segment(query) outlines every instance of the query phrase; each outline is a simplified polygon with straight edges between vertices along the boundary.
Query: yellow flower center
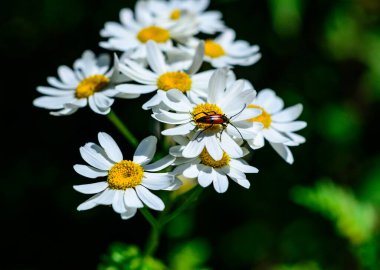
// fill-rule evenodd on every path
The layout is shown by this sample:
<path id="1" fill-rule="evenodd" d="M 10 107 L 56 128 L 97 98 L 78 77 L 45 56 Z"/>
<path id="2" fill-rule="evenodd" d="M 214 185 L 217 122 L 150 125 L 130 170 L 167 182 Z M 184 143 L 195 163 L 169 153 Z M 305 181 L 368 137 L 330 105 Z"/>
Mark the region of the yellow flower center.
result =
<path id="1" fill-rule="evenodd" d="M 170 38 L 170 32 L 167 30 L 163 28 L 156 26 L 148 26 L 150 27 L 143 28 L 137 35 L 138 41 L 139 39 L 142 43 L 146 43 L 150 40 L 152 40 L 158 43 L 163 43 L 169 40 Z"/>
<path id="2" fill-rule="evenodd" d="M 246 121 L 255 122 L 261 122 L 264 126 L 264 128 L 269 128 L 272 122 L 271 115 L 267 112 L 261 107 L 256 105 L 250 104 L 252 105 L 248 105 L 248 108 L 257 108 L 261 110 L 262 112 L 262 114 L 254 118 L 252 118 Z"/>
<path id="3" fill-rule="evenodd" d="M 208 116 L 216 115 L 216 114 L 220 115 L 224 115 L 221 109 L 215 104 L 205 103 L 201 103 L 203 104 L 199 104 L 193 109 L 192 114 L 194 123 L 196 124 L 199 129 L 203 129 L 203 130 L 207 129 L 207 132 L 211 132 L 213 133 L 218 132 L 222 129 L 222 125 L 220 124 L 216 124 L 209 121 L 207 123 L 207 121 Z"/>
<path id="4" fill-rule="evenodd" d="M 225 55 L 225 52 L 222 46 L 210 39 L 206 40 L 205 40 L 204 46 L 205 44 L 205 55 L 210 57 L 213 58 L 217 58 L 222 56 Z"/>
<path id="5" fill-rule="evenodd" d="M 107 86 L 110 80 L 106 77 L 103 75 L 93 75 L 84 79 L 80 82 L 76 88 L 75 96 L 78 98 L 86 98 L 101 90 L 106 86 Z"/>
<path id="6" fill-rule="evenodd" d="M 110 188 L 114 189 L 123 190 L 135 187 L 141 183 L 143 178 L 144 170 L 142 166 L 129 160 L 124 160 L 115 164 L 109 171 L 107 180 Z"/>
<path id="7" fill-rule="evenodd" d="M 189 75 L 184 72 L 180 71 L 176 71 L 178 72 L 168 72 L 163 74 L 159 77 L 157 81 L 157 85 L 159 89 L 167 91 L 171 89 L 177 89 L 184 93 L 190 90 L 192 85 L 192 81 Z"/>
<path id="8" fill-rule="evenodd" d="M 181 16 L 181 10 L 179 9 L 175 9 L 171 12 L 170 17 L 170 19 L 173 20 L 178 20 Z"/>
<path id="9" fill-rule="evenodd" d="M 206 149 L 207 148 L 204 148 L 199 157 L 201 159 L 201 163 L 207 166 L 215 168 L 221 168 L 229 164 L 230 160 L 230 158 L 223 150 L 223 156 L 220 160 L 216 161 L 212 158 Z"/>

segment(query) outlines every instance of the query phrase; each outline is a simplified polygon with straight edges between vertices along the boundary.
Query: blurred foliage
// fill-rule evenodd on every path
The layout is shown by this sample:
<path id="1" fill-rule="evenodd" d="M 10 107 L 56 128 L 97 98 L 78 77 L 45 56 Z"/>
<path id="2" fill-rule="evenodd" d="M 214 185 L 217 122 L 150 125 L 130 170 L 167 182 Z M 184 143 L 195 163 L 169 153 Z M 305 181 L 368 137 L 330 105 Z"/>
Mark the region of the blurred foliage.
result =
<path id="1" fill-rule="evenodd" d="M 98 270 L 167 270 L 168 268 L 166 267 L 159 261 L 150 257 L 144 257 L 137 246 L 120 243 L 114 243 L 110 246 L 108 254 L 103 255 L 102 261 L 98 267 Z"/>
<path id="2" fill-rule="evenodd" d="M 209 245 L 206 241 L 199 239 L 195 239 L 188 242 L 182 244 L 178 246 L 171 251 L 169 255 L 169 269 L 174 270 L 212 270 L 204 265 L 209 258 L 211 250 Z"/>
<path id="3" fill-rule="evenodd" d="M 375 233 L 377 218 L 375 208 L 370 204 L 359 201 L 349 189 L 345 189 L 336 185 L 332 181 L 326 180 L 320 180 L 313 188 L 297 187 L 294 188 L 292 194 L 293 200 L 297 203 L 307 207 L 321 214 L 333 222 L 338 232 L 349 240 L 352 245 L 360 245 L 371 239 Z"/>
<path id="4" fill-rule="evenodd" d="M 299 263 L 292 265 L 281 265 L 273 267 L 272 270 L 321 270 L 321 269 L 316 262 L 305 262 L 303 263 Z"/>

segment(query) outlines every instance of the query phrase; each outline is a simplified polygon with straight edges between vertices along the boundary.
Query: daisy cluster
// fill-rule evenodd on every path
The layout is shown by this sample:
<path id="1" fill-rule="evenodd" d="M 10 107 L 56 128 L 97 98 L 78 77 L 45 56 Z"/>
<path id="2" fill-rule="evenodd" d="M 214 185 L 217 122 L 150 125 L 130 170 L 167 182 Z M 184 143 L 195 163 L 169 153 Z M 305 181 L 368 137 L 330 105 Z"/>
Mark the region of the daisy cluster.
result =
<path id="1" fill-rule="evenodd" d="M 165 157 L 152 163 L 156 151 L 157 137 L 150 136 L 141 141 L 131 159 L 124 159 L 122 152 L 112 137 L 103 131 L 98 133 L 98 143 L 88 143 L 80 148 L 80 153 L 86 164 L 78 164 L 73 167 L 77 173 L 88 178 L 104 178 L 100 182 L 73 186 L 76 191 L 93 196 L 78 206 L 78 210 L 87 210 L 99 205 L 110 205 L 124 220 L 134 216 L 137 209 L 145 206 L 158 211 L 165 209 L 164 203 L 152 190 L 177 190 L 183 183 L 178 179 L 189 178 L 204 188 L 212 184 L 217 193 L 225 193 L 231 180 L 244 188 L 250 188 L 246 173 L 257 173 L 258 169 L 248 164 L 245 158 L 249 153 L 263 147 L 266 140 L 289 165 L 294 162 L 290 148 L 305 142 L 305 138 L 295 133 L 306 126 L 305 121 L 296 121 L 304 109 L 300 103 L 285 109 L 283 100 L 271 89 L 264 89 L 257 92 L 247 79 L 237 79 L 233 66 L 249 66 L 255 64 L 261 57 L 259 46 L 237 39 L 234 31 L 226 26 L 219 11 L 207 11 L 210 0 L 138 0 L 133 10 L 128 8 L 120 10 L 120 22 L 106 22 L 99 35 L 104 39 L 98 44 L 102 48 L 112 52 L 112 57 L 106 53 L 97 56 L 91 51 L 87 50 L 74 62 L 73 67 L 63 66 L 58 67 L 58 77 L 47 77 L 48 86 L 37 86 L 37 91 L 44 95 L 33 100 L 35 106 L 50 110 L 51 115 L 60 116 L 70 115 L 87 106 L 97 114 L 106 115 L 110 113 L 112 105 L 116 99 L 134 99 L 144 94 L 152 95 L 141 109 L 151 112 L 152 118 L 163 124 L 162 135 L 171 137 L 173 143 Z"/>

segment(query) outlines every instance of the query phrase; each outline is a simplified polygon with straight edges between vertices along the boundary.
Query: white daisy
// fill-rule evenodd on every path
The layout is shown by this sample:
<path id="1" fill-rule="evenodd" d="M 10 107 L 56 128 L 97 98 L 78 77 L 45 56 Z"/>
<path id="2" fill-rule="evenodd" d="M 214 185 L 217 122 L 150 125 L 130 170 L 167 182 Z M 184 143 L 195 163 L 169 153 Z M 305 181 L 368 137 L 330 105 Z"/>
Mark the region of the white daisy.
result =
<path id="1" fill-rule="evenodd" d="M 106 177 L 108 180 L 90 184 L 80 185 L 74 186 L 74 189 L 85 194 L 97 194 L 78 206 L 77 210 L 87 210 L 99 205 L 112 205 L 114 211 L 120 214 L 123 219 L 131 218 L 136 212 L 136 208 L 141 208 L 145 205 L 155 210 L 164 210 L 164 204 L 161 199 L 148 190 L 172 190 L 178 188 L 180 184 L 180 180 L 175 180 L 170 173 L 155 173 L 173 164 L 174 158 L 169 155 L 151 164 L 147 164 L 152 160 L 156 150 L 157 139 L 153 136 L 148 137 L 141 141 L 136 150 L 132 160 L 124 160 L 121 152 L 118 146 L 111 136 L 103 132 L 99 132 L 98 135 L 100 146 L 94 143 L 88 143 L 79 149 L 82 157 L 90 166 L 86 165 L 74 165 L 74 170 L 79 174 L 89 178 Z"/>
<path id="2" fill-rule="evenodd" d="M 220 160 L 223 156 L 223 151 L 233 158 L 242 156 L 243 152 L 241 148 L 230 136 L 241 137 L 244 139 L 253 139 L 255 135 L 252 130 L 260 130 L 263 124 L 249 122 L 246 120 L 261 115 L 261 109 L 250 109 L 246 107 L 253 102 L 257 91 L 252 89 L 246 90 L 244 80 L 237 80 L 226 88 L 228 69 L 219 69 L 214 72 L 210 79 L 208 89 L 208 96 L 204 102 L 196 103 L 192 103 L 180 90 L 170 90 L 166 92 L 161 91 L 165 106 L 159 106 L 153 109 L 152 117 L 161 122 L 179 126 L 162 131 L 162 135 L 186 135 L 194 130 L 196 131 L 192 138 L 183 150 L 183 157 L 191 158 L 199 156 L 205 147 L 214 160 Z"/>
<path id="3" fill-rule="evenodd" d="M 248 121 L 262 123 L 264 127 L 262 131 L 253 139 L 247 141 L 252 149 L 257 149 L 264 146 L 264 141 L 267 140 L 274 149 L 284 160 L 290 164 L 294 162 L 293 156 L 288 146 L 297 146 L 300 144 L 305 142 L 305 138 L 293 132 L 306 128 L 307 123 L 303 121 L 294 121 L 299 117 L 302 112 L 303 108 L 302 104 L 297 104 L 293 106 L 283 109 L 284 103 L 282 99 L 276 95 L 274 91 L 270 89 L 264 89 L 260 91 L 255 99 L 248 107 L 261 109 L 263 113 L 259 116 L 251 119 Z"/>
<path id="4" fill-rule="evenodd" d="M 206 71 L 196 74 L 202 64 L 203 46 L 202 42 L 198 47 L 197 54 L 195 54 L 192 64 L 188 69 L 184 70 L 179 69 L 174 65 L 167 64 L 165 60 L 164 55 L 159 49 L 157 45 L 154 41 L 149 41 L 147 44 L 147 60 L 151 70 L 145 68 L 131 60 L 126 60 L 125 65 L 120 63 L 119 68 L 121 72 L 135 81 L 153 88 L 156 90 L 161 90 L 166 91 L 172 89 L 177 89 L 186 94 L 193 100 L 197 101 L 207 96 L 206 92 L 209 80 L 212 74 L 213 70 Z M 161 100 L 161 96 L 158 93 L 143 105 L 143 109 L 147 110 L 159 104 Z M 121 92 L 123 92 L 125 88 L 128 89 L 132 87 L 128 84 L 122 84 L 116 87 Z"/>
<path id="5" fill-rule="evenodd" d="M 107 41 L 99 42 L 101 47 L 111 50 L 118 50 L 127 53 L 131 58 L 136 59 L 144 58 L 147 56 L 146 49 L 146 43 L 150 40 L 157 42 L 161 50 L 167 50 L 173 46 L 173 41 L 185 42 L 189 38 L 197 34 L 197 23 L 192 16 L 187 16 L 180 20 L 176 21 L 163 23 L 158 21 L 151 13 L 147 7 L 148 3 L 145 1 L 138 1 L 135 6 L 136 20 L 134 19 L 132 10 L 126 8 L 120 11 L 120 18 L 121 24 L 114 22 L 109 22 L 105 23 L 105 27 L 101 30 L 100 35 L 108 39 Z"/>
<path id="6" fill-rule="evenodd" d="M 114 89 L 116 85 L 129 80 L 126 76 L 120 73 L 118 69 L 118 60 L 115 55 L 114 68 L 110 68 L 110 57 L 104 53 L 97 58 L 92 51 L 87 50 L 81 55 L 83 56 L 75 61 L 72 69 L 66 66 L 59 66 L 58 71 L 59 79 L 52 77 L 48 77 L 47 81 L 51 86 L 48 87 L 42 86 L 37 87 L 37 91 L 48 96 L 36 98 L 33 102 L 35 106 L 47 109 L 52 110 L 51 114 L 57 116 L 74 114 L 78 109 L 89 105 L 94 112 L 101 114 L 108 114 L 115 97 L 122 98 L 137 98 L 140 94 L 150 92 L 155 90 L 148 86 L 141 87 L 136 91 L 128 91 L 124 90 L 122 93 Z"/>
<path id="7" fill-rule="evenodd" d="M 205 11 L 209 7 L 210 1 L 208 0 L 171 0 L 167 1 L 163 0 L 150 0 L 148 6 L 152 13 L 159 19 L 163 21 L 174 21 L 178 20 L 184 16 L 194 16 L 195 20 L 199 23 L 199 31 L 208 34 L 214 34 L 225 29 L 225 25 L 222 19 L 222 13 L 218 11 Z"/>
<path id="8" fill-rule="evenodd" d="M 199 184 L 203 187 L 208 187 L 212 182 L 216 192 L 223 193 L 228 189 L 229 182 L 228 177 L 243 187 L 248 189 L 250 187 L 250 183 L 247 179 L 245 173 L 257 173 L 258 169 L 248 164 L 242 157 L 250 152 L 245 148 L 242 148 L 243 152 L 242 156 L 239 158 L 230 157 L 226 152 L 223 152 L 223 157 L 217 161 L 212 158 L 205 147 L 199 155 L 199 156 L 192 158 L 183 158 L 183 152 L 186 146 L 189 142 L 187 138 L 183 136 L 174 136 L 175 141 L 179 144 L 170 148 L 170 153 L 177 158 L 173 165 L 178 165 L 173 172 L 174 176 L 180 174 L 187 178 L 196 178 Z"/>
<path id="9" fill-rule="evenodd" d="M 250 45 L 247 41 L 239 40 L 235 40 L 235 31 L 231 29 L 227 29 L 214 39 L 205 39 L 205 46 L 204 61 L 209 62 L 212 66 L 217 68 L 226 67 L 231 67 L 237 65 L 243 66 L 247 66 L 255 64 L 261 57 L 261 53 L 259 53 L 259 45 Z M 196 39 L 192 39 L 188 42 L 187 47 L 181 45 L 178 47 L 193 56 L 195 48 L 200 41 Z"/>

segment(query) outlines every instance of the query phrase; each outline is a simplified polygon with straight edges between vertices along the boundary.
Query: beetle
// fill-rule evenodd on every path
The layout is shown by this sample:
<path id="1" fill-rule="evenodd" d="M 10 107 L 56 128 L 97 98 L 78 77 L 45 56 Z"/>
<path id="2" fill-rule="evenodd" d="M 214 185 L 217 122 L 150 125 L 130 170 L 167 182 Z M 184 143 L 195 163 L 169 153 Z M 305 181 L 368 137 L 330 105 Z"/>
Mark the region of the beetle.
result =
<path id="1" fill-rule="evenodd" d="M 202 112 L 201 112 L 194 115 L 192 116 L 195 117 L 200 114 L 205 114 L 205 115 L 195 120 L 194 119 L 195 123 L 204 124 L 209 124 L 209 126 L 201 131 L 196 137 L 195 140 L 202 133 L 208 129 L 213 127 L 213 126 L 218 124 L 222 126 L 223 127 L 219 134 L 219 138 L 221 141 L 221 136 L 223 132 L 228 125 L 229 124 L 230 124 L 237 130 L 243 140 L 243 137 L 239 130 L 231 123 L 231 119 L 242 113 L 246 106 L 246 104 L 244 104 L 244 106 L 238 113 L 234 115 L 229 118 L 224 114 L 219 114 L 214 111 Z"/>

